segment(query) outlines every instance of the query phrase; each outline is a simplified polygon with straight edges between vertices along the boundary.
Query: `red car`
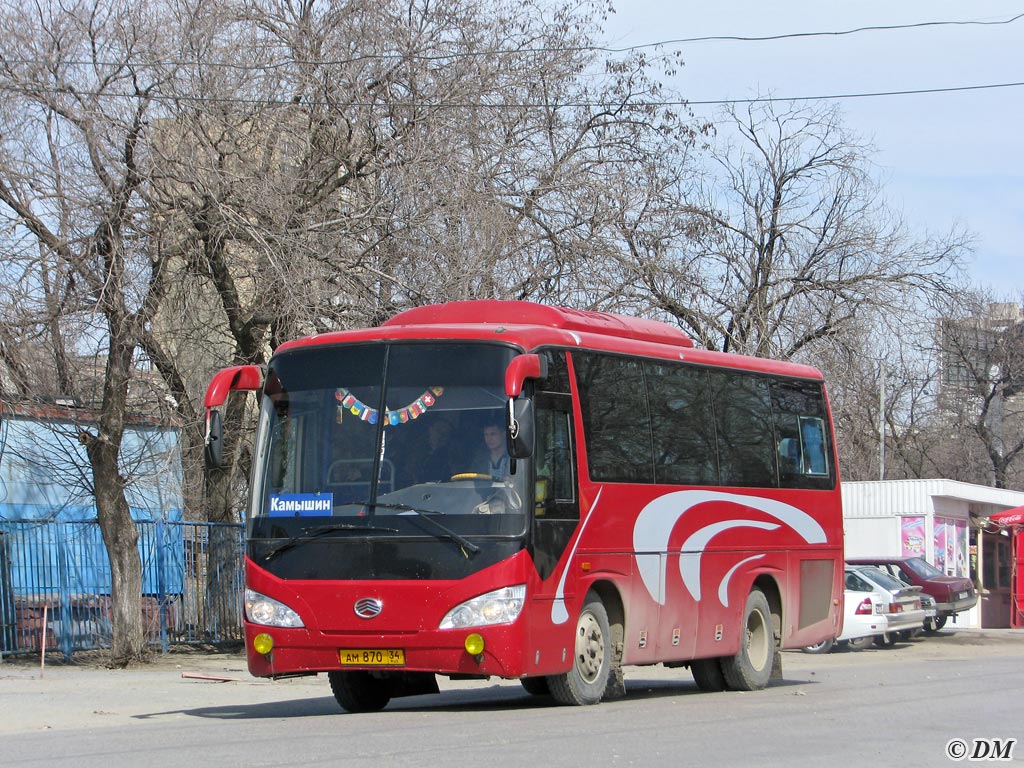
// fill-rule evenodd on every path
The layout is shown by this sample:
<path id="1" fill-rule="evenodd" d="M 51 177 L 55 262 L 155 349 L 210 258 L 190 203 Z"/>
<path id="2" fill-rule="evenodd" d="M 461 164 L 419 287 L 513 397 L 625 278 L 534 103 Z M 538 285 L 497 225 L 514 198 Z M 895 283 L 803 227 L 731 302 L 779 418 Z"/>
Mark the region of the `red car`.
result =
<path id="1" fill-rule="evenodd" d="M 847 563 L 856 564 L 874 565 L 898 579 L 914 586 L 920 586 L 923 593 L 931 595 L 936 603 L 936 616 L 929 630 L 936 631 L 944 626 L 948 618 L 973 607 L 977 602 L 977 594 L 973 581 L 964 577 L 946 576 L 937 568 L 922 558 L 916 557 L 873 557 L 847 558 Z"/>

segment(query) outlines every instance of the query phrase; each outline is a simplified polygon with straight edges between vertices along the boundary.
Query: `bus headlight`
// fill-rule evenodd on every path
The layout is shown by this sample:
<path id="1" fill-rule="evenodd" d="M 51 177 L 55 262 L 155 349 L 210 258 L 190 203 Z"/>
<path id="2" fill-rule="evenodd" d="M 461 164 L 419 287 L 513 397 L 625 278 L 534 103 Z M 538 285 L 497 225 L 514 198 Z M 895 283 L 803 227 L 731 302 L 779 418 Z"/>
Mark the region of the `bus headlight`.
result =
<path id="1" fill-rule="evenodd" d="M 247 588 L 245 592 L 245 610 L 246 618 L 252 623 L 270 626 L 295 628 L 296 627 L 304 627 L 304 623 L 296 612 L 287 605 Z"/>
<path id="2" fill-rule="evenodd" d="M 519 616 L 524 604 L 526 589 L 525 584 L 498 589 L 471 599 L 457 606 L 447 613 L 439 625 L 439 629 L 453 629 L 511 623 Z"/>

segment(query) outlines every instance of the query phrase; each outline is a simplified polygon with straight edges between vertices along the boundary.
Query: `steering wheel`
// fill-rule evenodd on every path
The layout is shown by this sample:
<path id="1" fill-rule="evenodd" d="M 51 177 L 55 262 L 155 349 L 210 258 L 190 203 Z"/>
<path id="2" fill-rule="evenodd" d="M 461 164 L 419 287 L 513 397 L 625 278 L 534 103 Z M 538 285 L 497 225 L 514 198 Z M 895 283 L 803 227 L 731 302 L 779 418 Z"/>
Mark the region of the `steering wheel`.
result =
<path id="1" fill-rule="evenodd" d="M 506 482 L 503 489 L 506 500 L 509 506 L 513 510 L 518 510 L 522 508 L 522 499 L 510 482 Z"/>
<path id="2" fill-rule="evenodd" d="M 458 473 L 451 476 L 451 481 L 464 480 L 491 480 L 492 476 L 489 474 L 474 472 L 461 472 L 463 473 Z"/>

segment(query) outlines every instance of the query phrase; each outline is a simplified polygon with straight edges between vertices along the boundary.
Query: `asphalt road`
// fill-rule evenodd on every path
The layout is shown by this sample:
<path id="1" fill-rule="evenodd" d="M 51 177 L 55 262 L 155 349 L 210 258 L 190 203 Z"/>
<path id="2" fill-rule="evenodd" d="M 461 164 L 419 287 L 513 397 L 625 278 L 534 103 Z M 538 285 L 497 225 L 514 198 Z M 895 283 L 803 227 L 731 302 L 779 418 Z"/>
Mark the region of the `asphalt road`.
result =
<path id="1" fill-rule="evenodd" d="M 0 663 L 0 765 L 90 768 L 222 766 L 404 766 L 688 766 L 938 766 L 952 763 L 945 753 L 951 740 L 961 739 L 969 754 L 998 747 L 1005 757 L 1010 739 L 1024 739 L 1024 631 L 947 630 L 934 637 L 889 648 L 815 656 L 794 652 L 784 653 L 784 679 L 757 693 L 700 693 L 686 670 L 627 668 L 627 698 L 590 707 L 559 707 L 529 695 L 511 681 L 441 681 L 441 695 L 394 700 L 384 712 L 358 715 L 343 714 L 331 695 L 325 677 L 270 682 L 249 677 L 241 655 L 171 654 L 144 668 L 114 671 L 86 664 L 48 664 L 41 675 L 37 659 Z M 1010 745 L 1013 762 L 1024 762 L 1024 746 Z"/>

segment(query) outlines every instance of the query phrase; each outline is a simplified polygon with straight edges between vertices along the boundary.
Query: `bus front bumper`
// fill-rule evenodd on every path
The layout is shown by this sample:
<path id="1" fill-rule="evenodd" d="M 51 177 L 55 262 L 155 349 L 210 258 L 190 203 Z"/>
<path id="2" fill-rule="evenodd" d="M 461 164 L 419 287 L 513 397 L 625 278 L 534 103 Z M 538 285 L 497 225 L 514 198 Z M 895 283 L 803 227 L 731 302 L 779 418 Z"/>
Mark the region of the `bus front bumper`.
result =
<path id="1" fill-rule="evenodd" d="M 304 629 L 270 627 L 245 623 L 247 661 L 250 673 L 257 677 L 274 677 L 344 670 L 430 672 L 446 675 L 487 676 L 515 678 L 525 675 L 523 656 L 524 638 L 517 624 L 422 632 L 375 634 L 333 633 Z M 260 635 L 270 637 L 271 649 L 260 653 L 268 640 Z"/>

